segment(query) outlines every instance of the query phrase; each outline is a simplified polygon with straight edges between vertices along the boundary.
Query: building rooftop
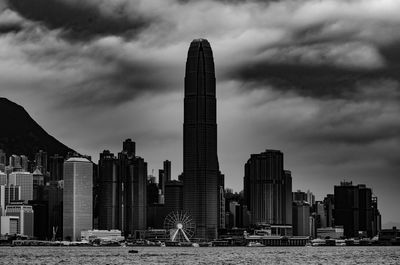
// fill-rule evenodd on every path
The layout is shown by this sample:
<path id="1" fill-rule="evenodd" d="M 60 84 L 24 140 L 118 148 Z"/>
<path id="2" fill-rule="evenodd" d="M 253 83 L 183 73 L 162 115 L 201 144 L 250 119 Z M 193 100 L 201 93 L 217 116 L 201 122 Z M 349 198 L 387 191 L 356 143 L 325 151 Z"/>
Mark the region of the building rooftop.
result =
<path id="1" fill-rule="evenodd" d="M 91 163 L 87 158 L 79 157 L 72 157 L 67 160 L 65 161 L 68 162 L 82 162 Z"/>

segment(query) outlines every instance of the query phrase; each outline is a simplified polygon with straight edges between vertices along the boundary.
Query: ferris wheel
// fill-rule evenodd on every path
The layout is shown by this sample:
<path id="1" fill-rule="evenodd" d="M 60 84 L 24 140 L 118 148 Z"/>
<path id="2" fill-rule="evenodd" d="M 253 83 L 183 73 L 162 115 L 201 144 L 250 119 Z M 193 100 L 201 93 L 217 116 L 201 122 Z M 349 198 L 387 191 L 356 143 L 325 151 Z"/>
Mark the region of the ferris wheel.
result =
<path id="1" fill-rule="evenodd" d="M 164 221 L 164 228 L 169 232 L 171 241 L 182 242 L 186 241 L 190 243 L 190 238 L 194 235 L 195 231 L 195 224 L 190 215 L 185 212 L 179 211 L 175 212 L 172 212 L 167 215 Z"/>

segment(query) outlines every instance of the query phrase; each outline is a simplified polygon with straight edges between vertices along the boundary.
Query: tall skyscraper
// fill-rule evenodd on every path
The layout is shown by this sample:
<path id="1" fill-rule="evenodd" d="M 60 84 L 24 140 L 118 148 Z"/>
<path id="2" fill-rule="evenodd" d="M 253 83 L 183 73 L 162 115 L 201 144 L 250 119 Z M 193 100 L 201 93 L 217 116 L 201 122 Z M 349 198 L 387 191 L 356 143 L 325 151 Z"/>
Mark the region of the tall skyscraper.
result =
<path id="1" fill-rule="evenodd" d="M 147 170 L 147 163 L 140 157 L 135 155 L 135 143 L 130 139 L 126 139 L 123 144 L 123 148 L 122 152 L 118 153 L 118 175 L 120 180 L 119 191 L 118 204 L 120 208 L 119 225 L 125 236 L 135 236 L 135 232 L 138 230 L 143 230 L 147 228 L 146 218 L 147 216 Z"/>
<path id="2" fill-rule="evenodd" d="M 293 235 L 296 236 L 310 236 L 310 206 L 307 202 L 303 201 L 302 202 L 298 201 L 294 201 L 293 204 L 292 208 L 293 212 Z"/>
<path id="3" fill-rule="evenodd" d="M 251 213 L 251 221 L 253 225 L 262 224 L 282 224 L 287 225 L 292 223 L 292 216 L 288 211 L 288 207 L 291 211 L 292 195 L 291 189 L 292 183 L 290 171 L 284 171 L 283 162 L 283 153 L 278 150 L 267 150 L 260 154 L 252 154 L 250 158 L 245 165 L 244 190 L 245 201 Z"/>
<path id="4" fill-rule="evenodd" d="M 219 170 L 217 152 L 216 96 L 216 84 L 213 55 L 209 42 L 204 39 L 194 39 L 190 45 L 186 65 L 185 81 L 184 120 L 183 175 L 183 209 L 191 215 L 195 223 L 196 231 L 195 237 L 206 239 L 213 239 L 217 237 L 218 220 L 218 176 Z"/>
<path id="5" fill-rule="evenodd" d="M 100 153 L 99 166 L 99 196 L 98 201 L 99 223 L 99 230 L 110 230 L 118 228 L 119 218 L 119 212 L 118 197 L 120 193 L 119 186 L 120 186 L 118 174 L 117 161 L 113 153 L 107 150 Z"/>
<path id="6" fill-rule="evenodd" d="M 165 182 L 171 181 L 171 161 L 167 160 L 166 159 L 163 163 L 163 169 L 165 178 Z"/>
<path id="7" fill-rule="evenodd" d="M 334 217 L 335 221 L 335 225 L 342 225 L 344 228 L 344 236 L 348 238 L 353 237 L 357 237 L 359 229 L 359 190 L 357 186 L 353 186 L 351 182 L 341 182 L 341 186 L 334 186 L 334 201 L 335 213 Z"/>
<path id="8" fill-rule="evenodd" d="M 50 181 L 58 181 L 63 180 L 63 171 L 64 157 L 57 154 L 54 155 L 49 157 L 49 165 Z"/>
<path id="9" fill-rule="evenodd" d="M 92 214 L 93 206 L 92 202 L 93 172 L 93 164 L 85 158 L 73 157 L 64 162 L 64 180 L 63 203 L 63 237 L 73 240 L 80 240 L 81 236 L 80 233 L 84 230 L 88 230 L 92 229 Z"/>

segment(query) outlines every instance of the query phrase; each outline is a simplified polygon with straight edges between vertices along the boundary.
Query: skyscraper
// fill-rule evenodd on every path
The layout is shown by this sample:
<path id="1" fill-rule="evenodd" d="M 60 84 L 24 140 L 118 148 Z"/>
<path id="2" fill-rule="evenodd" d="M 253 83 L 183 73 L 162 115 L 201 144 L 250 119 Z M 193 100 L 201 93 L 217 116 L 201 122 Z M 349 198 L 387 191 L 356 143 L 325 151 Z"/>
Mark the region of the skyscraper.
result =
<path id="1" fill-rule="evenodd" d="M 130 139 L 126 139 L 123 144 L 123 148 L 122 152 L 118 153 L 118 162 L 117 160 L 119 183 L 119 194 L 118 198 L 119 214 L 119 226 L 125 236 L 134 236 L 137 230 L 143 230 L 147 228 L 146 219 L 147 215 L 146 211 L 147 201 L 147 163 L 140 157 L 135 155 L 135 143 Z"/>
<path id="2" fill-rule="evenodd" d="M 163 163 L 163 169 L 165 178 L 165 182 L 171 181 L 171 161 L 167 160 L 166 159 Z"/>
<path id="3" fill-rule="evenodd" d="M 40 151 L 35 154 L 35 165 L 45 176 L 47 173 L 47 152 L 46 152 L 42 150 L 38 150 Z"/>
<path id="4" fill-rule="evenodd" d="M 359 229 L 359 189 L 357 186 L 353 186 L 351 182 L 341 182 L 341 186 L 334 186 L 334 201 L 335 213 L 334 215 L 335 225 L 342 225 L 344 228 L 344 236 L 348 238 L 353 237 L 357 237 Z"/>
<path id="5" fill-rule="evenodd" d="M 99 218 L 99 230 L 110 230 L 118 228 L 119 218 L 119 212 L 118 197 L 120 193 L 119 186 L 119 179 L 118 174 L 117 161 L 112 152 L 105 150 L 100 154 L 99 165 L 99 194 L 98 198 Z"/>
<path id="6" fill-rule="evenodd" d="M 251 220 L 252 224 L 292 224 L 292 216 L 289 210 L 291 210 L 292 197 L 291 185 L 292 187 L 291 172 L 283 170 L 283 153 L 278 150 L 267 150 L 260 154 L 252 154 L 250 158 L 245 165 L 244 190 L 245 201 L 251 213 Z"/>
<path id="7" fill-rule="evenodd" d="M 194 39 L 190 45 L 186 62 L 185 85 L 184 112 L 184 134 L 183 161 L 183 209 L 191 215 L 195 223 L 196 229 L 196 238 L 213 239 L 217 237 L 218 219 L 218 176 L 219 170 L 217 152 L 216 96 L 216 83 L 213 56 L 210 44 L 206 39 Z"/>
<path id="8" fill-rule="evenodd" d="M 85 158 L 73 157 L 64 162 L 64 179 L 63 202 L 63 237 L 73 240 L 80 240 L 80 231 L 92 229 L 92 210 L 93 206 L 92 204 L 93 170 L 93 166 L 91 162 Z"/>
<path id="9" fill-rule="evenodd" d="M 54 155 L 49 157 L 49 167 L 50 177 L 50 181 L 56 181 L 63 180 L 63 171 L 64 157 L 57 154 Z"/>

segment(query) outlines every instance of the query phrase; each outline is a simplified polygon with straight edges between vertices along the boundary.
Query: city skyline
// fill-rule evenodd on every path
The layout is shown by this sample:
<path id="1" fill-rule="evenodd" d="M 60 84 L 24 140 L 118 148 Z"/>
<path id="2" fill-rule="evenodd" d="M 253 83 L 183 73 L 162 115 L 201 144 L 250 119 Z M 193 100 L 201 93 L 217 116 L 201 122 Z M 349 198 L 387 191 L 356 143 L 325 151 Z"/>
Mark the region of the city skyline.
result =
<path id="1" fill-rule="evenodd" d="M 0 4 L 0 54 L 4 59 L 0 64 L 2 71 L 0 75 L 1 95 L 23 106 L 48 132 L 67 145 L 81 153 L 91 155 L 95 162 L 103 149 L 109 149 L 115 153 L 120 149 L 120 141 L 129 137 L 138 143 L 138 154 L 149 162 L 149 173 L 162 167 L 162 161 L 171 160 L 172 180 L 182 172 L 183 75 L 187 45 L 193 38 L 204 37 L 211 41 L 217 66 L 218 142 L 220 168 L 226 177 L 226 186 L 238 191 L 242 190 L 243 166 L 250 154 L 260 153 L 266 149 L 278 149 L 285 153 L 285 167 L 292 171 L 293 189 L 312 190 L 320 201 L 343 179 L 369 185 L 378 197 L 383 223 L 400 221 L 400 217 L 394 202 L 400 199 L 397 190 L 399 186 L 399 92 L 396 42 L 400 40 L 400 36 L 393 33 L 400 24 L 396 14 L 400 4 L 394 1 L 356 1 L 343 3 L 339 1 L 280 1 L 264 4 L 257 1 L 205 1 L 201 4 L 190 1 L 156 1 L 161 8 L 154 9 L 153 4 L 136 1 L 140 7 L 121 0 L 118 4 L 99 4 L 89 0 L 84 6 L 59 0 L 46 7 L 46 1 L 37 1 L 43 10 L 54 11 L 58 19 L 35 11 L 29 4 L 21 5 L 21 1 L 10 1 Z M 79 12 L 75 22 L 85 21 L 82 28 L 66 22 L 71 12 Z M 202 15 L 211 21 L 202 25 Z M 126 9 L 119 11 L 119 6 L 125 3 Z M 95 19 L 90 23 L 86 22 L 87 16 Z"/>

